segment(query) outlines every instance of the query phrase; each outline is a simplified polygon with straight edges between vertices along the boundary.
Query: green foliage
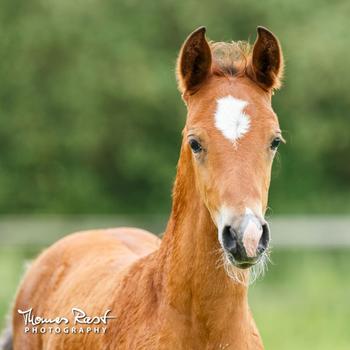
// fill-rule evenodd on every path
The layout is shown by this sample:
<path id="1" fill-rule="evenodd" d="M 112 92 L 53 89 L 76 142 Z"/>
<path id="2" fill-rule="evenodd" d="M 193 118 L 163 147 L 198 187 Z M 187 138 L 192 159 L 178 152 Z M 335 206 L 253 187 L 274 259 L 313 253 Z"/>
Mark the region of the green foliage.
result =
<path id="1" fill-rule="evenodd" d="M 277 34 L 283 46 L 287 65 L 284 89 L 275 96 L 274 101 L 288 144 L 282 148 L 271 190 L 271 205 L 275 213 L 320 212 L 349 212 L 350 176 L 350 142 L 348 122 L 350 77 L 344 60 L 349 54 L 347 34 L 350 3 L 346 1 L 244 1 L 169 1 L 150 2 L 133 0 L 103 1 L 3 0 L 0 13 L 0 44 L 1 48 L 0 85 L 0 213 L 65 213 L 166 212 L 170 206 L 170 189 L 175 170 L 185 116 L 185 108 L 176 89 L 174 66 L 178 50 L 186 35 L 200 25 L 207 25 L 209 37 L 215 40 L 254 39 L 256 25 L 265 25 Z"/>

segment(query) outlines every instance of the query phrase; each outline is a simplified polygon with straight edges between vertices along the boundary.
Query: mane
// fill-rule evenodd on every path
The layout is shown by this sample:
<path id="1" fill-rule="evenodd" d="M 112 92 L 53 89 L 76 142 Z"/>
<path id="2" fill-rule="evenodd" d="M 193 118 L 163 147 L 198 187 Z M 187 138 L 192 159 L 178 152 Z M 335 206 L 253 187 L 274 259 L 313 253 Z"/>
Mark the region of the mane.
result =
<path id="1" fill-rule="evenodd" d="M 250 44 L 245 41 L 239 41 L 235 42 L 233 41 L 231 42 L 210 42 L 209 44 L 212 52 L 213 64 L 212 70 L 213 74 L 221 76 L 237 76 L 245 73 L 248 62 L 251 55 L 252 50 Z"/>

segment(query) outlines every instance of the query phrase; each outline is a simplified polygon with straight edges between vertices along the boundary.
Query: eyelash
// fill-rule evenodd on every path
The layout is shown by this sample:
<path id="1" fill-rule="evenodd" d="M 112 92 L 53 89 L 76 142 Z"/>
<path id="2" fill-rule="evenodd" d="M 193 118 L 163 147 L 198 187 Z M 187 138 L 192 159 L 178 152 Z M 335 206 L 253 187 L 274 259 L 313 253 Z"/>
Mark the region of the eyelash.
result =
<path id="1" fill-rule="evenodd" d="M 282 141 L 280 137 L 277 137 L 272 141 L 270 146 L 271 150 L 277 150 L 277 149 L 279 146 L 281 142 Z"/>
<path id="2" fill-rule="evenodd" d="M 194 139 L 190 139 L 189 142 L 190 148 L 191 148 L 193 153 L 197 154 L 200 153 L 203 149 L 201 145 L 198 141 Z"/>

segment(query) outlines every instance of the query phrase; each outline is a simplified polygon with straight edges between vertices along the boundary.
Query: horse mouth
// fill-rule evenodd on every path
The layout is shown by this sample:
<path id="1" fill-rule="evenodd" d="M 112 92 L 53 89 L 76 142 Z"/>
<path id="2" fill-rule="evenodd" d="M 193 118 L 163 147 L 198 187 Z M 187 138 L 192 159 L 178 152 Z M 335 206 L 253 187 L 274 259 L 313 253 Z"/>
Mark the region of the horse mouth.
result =
<path id="1" fill-rule="evenodd" d="M 242 269 L 247 269 L 251 267 L 257 263 L 255 262 L 249 262 L 237 263 L 238 262 L 234 263 L 235 266 Z"/>
<path id="2" fill-rule="evenodd" d="M 237 261 L 231 254 L 227 254 L 226 252 L 226 255 L 231 264 L 238 268 L 243 269 L 247 269 L 255 265 L 260 261 L 260 257 L 258 257 L 251 259 L 248 261 Z"/>

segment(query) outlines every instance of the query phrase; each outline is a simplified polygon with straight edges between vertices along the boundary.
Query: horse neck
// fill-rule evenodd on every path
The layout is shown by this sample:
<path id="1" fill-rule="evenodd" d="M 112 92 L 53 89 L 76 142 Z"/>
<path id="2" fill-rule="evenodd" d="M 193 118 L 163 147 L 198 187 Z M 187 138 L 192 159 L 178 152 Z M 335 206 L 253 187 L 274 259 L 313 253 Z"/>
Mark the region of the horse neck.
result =
<path id="1" fill-rule="evenodd" d="M 221 251 L 217 236 L 217 230 L 199 194 L 195 184 L 195 179 L 191 162 L 191 153 L 187 148 L 182 147 L 173 194 L 173 206 L 170 218 L 158 255 L 158 265 L 162 266 L 163 284 L 168 302 L 181 314 L 190 314 L 191 319 L 195 318 L 207 324 L 214 323 L 221 319 L 217 324 L 222 326 L 226 314 L 229 320 L 228 324 L 232 325 L 234 314 L 241 321 L 248 312 L 247 297 L 247 289 L 244 285 L 236 283 L 227 276 L 221 261 Z"/>

